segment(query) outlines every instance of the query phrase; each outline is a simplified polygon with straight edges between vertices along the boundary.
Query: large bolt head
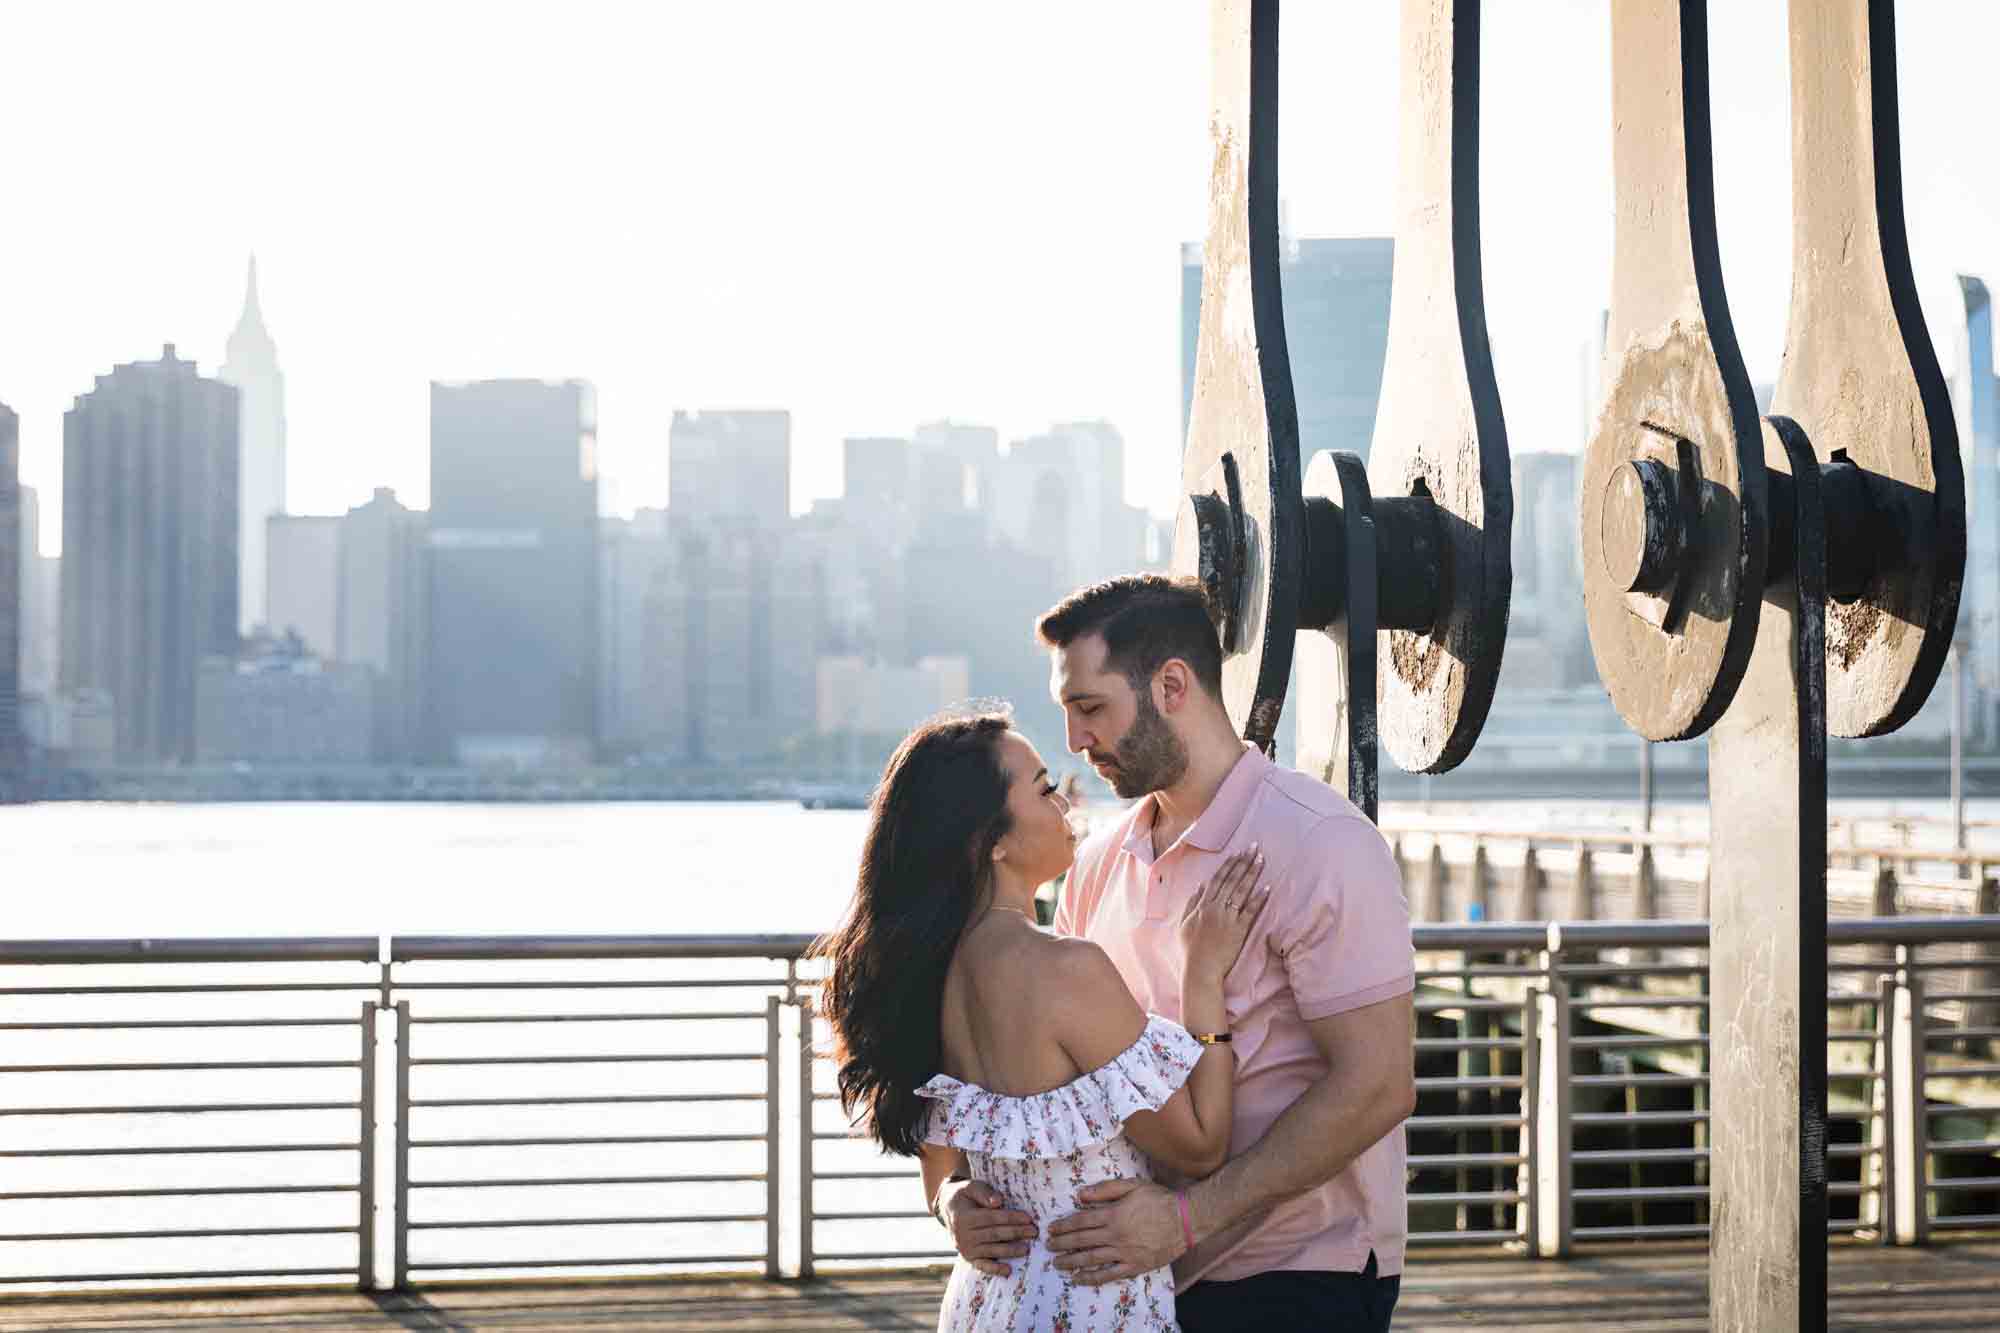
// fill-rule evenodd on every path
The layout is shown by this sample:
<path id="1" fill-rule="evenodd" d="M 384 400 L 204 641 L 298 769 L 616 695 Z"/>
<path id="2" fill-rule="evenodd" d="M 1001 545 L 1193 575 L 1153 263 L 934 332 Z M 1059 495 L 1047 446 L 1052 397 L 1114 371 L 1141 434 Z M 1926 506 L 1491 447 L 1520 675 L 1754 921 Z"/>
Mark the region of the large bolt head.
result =
<path id="1" fill-rule="evenodd" d="M 1612 471 L 1604 486 L 1600 525 L 1601 549 L 1605 575 L 1614 586 L 1628 592 L 1665 593 L 1679 577 L 1686 543 L 1675 472 L 1655 460 L 1638 459 Z"/>

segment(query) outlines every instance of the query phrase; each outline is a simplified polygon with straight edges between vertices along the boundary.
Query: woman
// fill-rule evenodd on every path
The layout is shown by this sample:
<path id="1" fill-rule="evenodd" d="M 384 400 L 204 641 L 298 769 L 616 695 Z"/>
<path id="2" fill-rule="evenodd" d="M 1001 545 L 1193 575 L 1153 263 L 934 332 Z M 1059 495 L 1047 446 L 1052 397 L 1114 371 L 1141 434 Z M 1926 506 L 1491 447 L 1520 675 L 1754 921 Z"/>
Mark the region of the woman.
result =
<path id="1" fill-rule="evenodd" d="M 1034 748 L 998 712 L 933 720 L 909 735 L 889 762 L 873 802 L 854 899 L 844 925 L 819 948 L 832 962 L 823 1002 L 834 1031 L 842 1104 L 888 1152 L 921 1157 L 927 1199 L 956 1171 L 990 1183 L 1039 1225 L 1029 1255 L 1003 1277 L 957 1263 L 942 1308 L 939 1329 L 1174 1329 L 1173 1278 L 1165 1268 L 1099 1287 L 1079 1286 L 1054 1266 L 1041 1227 L 1076 1210 L 1076 1191 L 1095 1180 L 1151 1175 L 1155 1163 L 1186 1179 L 1207 1175 L 1224 1161 L 1231 1123 L 1233 1063 L 1230 1045 L 1194 1037 L 1226 1030 L 1222 984 L 1269 892 L 1256 885 L 1262 857 L 1234 856 L 1197 895 L 1179 923 L 1187 954 L 1180 1022 L 1144 1014 L 1103 951 L 1087 941 L 1050 936 L 1034 926 L 1034 890 L 1067 868 L 1077 841 L 1063 801 Z"/>

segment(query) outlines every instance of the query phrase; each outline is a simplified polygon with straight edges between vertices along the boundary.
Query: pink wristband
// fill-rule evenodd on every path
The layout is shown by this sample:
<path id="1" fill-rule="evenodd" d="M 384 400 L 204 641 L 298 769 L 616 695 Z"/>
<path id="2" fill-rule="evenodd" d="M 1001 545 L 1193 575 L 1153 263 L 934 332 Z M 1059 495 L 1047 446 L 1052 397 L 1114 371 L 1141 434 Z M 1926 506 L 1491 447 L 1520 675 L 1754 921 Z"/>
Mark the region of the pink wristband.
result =
<path id="1" fill-rule="evenodd" d="M 1194 1249 L 1195 1241 L 1192 1233 L 1189 1201 L 1185 1189 L 1177 1189 L 1175 1194 L 1183 1230 L 1184 1239 L 1189 1250 Z"/>

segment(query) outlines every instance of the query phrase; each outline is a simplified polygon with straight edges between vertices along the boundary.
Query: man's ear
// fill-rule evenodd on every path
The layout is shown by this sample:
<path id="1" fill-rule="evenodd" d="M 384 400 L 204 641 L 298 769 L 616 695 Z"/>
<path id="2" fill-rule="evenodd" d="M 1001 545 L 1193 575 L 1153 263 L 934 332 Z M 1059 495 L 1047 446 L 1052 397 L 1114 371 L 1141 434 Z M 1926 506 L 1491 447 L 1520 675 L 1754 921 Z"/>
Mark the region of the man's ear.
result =
<path id="1" fill-rule="evenodd" d="M 1171 715 L 1186 704 L 1192 685 L 1192 676 L 1187 664 L 1179 658 L 1173 658 L 1164 663 L 1155 674 L 1153 682 L 1156 709 L 1164 715 Z"/>

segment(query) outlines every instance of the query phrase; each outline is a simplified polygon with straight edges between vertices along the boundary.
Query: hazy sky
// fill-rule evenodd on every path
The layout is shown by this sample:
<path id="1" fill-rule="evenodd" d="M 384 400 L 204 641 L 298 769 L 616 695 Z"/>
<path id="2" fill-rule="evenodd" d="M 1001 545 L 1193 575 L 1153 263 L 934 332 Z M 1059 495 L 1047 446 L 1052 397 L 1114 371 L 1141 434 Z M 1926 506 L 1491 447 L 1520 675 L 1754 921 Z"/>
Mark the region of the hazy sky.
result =
<path id="1" fill-rule="evenodd" d="M 426 503 L 429 380 L 507 376 L 590 378 L 598 385 L 608 509 L 664 502 L 667 426 L 674 408 L 787 407 L 794 411 L 795 507 L 839 489 L 839 440 L 948 416 L 1023 436 L 1061 418 L 1108 417 L 1129 440 L 1128 496 L 1163 513 L 1173 505 L 1179 445 L 1178 245 L 1204 228 L 1207 5 L 1199 0 L 586 3 L 108 4 L 10 5 L 0 95 L 0 397 L 22 413 L 24 479 L 45 494 L 44 549 L 58 539 L 62 410 L 116 361 L 155 357 L 166 341 L 213 371 L 239 309 L 246 255 L 259 254 L 265 308 L 288 378 L 291 508 L 335 513 L 383 483 Z M 1495 0 L 1487 5 L 1483 143 L 1487 307 L 1514 451 L 1579 447 L 1583 345 L 1609 282 L 1611 192 L 1607 7 L 1585 0 Z M 1947 366 L 1956 358 L 1954 270 L 2000 278 L 2000 176 L 1993 147 L 2000 7 L 1971 0 L 1900 5 L 1904 142 L 1912 242 L 1929 320 Z M 1298 235 L 1382 235 L 1393 227 L 1398 5 L 1292 2 L 1284 13 L 1281 187 Z M 1711 6 L 1721 232 L 1732 306 L 1754 378 L 1776 374 L 1789 278 L 1789 159 L 1784 5 L 1753 0 Z"/>

